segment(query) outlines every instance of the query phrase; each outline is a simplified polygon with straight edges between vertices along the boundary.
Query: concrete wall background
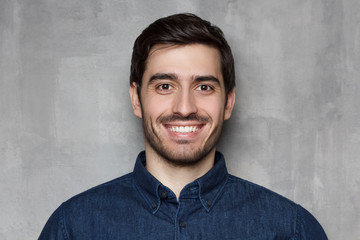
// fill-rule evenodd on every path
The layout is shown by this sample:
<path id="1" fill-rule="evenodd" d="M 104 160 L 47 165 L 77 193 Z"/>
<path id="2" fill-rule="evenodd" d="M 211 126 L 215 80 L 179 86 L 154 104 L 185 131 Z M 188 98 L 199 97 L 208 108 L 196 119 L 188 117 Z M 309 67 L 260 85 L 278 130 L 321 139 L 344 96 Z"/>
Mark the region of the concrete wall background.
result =
<path id="1" fill-rule="evenodd" d="M 137 154 L 143 147 L 140 121 L 132 114 L 128 93 L 128 79 L 131 50 L 133 42 L 142 29 L 157 18 L 179 12 L 193 12 L 211 21 L 223 29 L 235 55 L 237 70 L 237 101 L 234 114 L 225 127 L 219 149 L 224 152 L 230 172 L 234 174 L 272 189 L 301 204 L 315 215 L 325 229 L 330 239 L 360 239 L 360 162 L 360 80 L 360 2 L 356 0 L 252 0 L 197 1 L 83 0 L 31 0 L 0 0 L 0 239 L 36 239 L 47 219 L 59 204 L 77 193 L 131 171 Z"/>

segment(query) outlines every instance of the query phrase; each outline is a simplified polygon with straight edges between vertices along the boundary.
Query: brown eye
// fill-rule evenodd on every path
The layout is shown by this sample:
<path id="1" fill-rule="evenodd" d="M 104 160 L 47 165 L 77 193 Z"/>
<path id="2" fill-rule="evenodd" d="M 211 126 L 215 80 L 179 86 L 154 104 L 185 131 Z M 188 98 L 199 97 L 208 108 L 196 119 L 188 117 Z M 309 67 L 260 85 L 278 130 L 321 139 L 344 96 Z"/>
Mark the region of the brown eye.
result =
<path id="1" fill-rule="evenodd" d="M 174 87 L 169 84 L 163 83 L 165 84 L 161 84 L 156 87 L 158 90 L 163 91 L 169 91 L 173 89 L 173 88 Z"/>
<path id="2" fill-rule="evenodd" d="M 197 89 L 201 91 L 210 91 L 212 88 L 208 85 L 199 85 Z"/>
<path id="3" fill-rule="evenodd" d="M 159 86 L 160 89 L 164 90 L 168 90 L 172 87 L 168 84 L 163 84 Z"/>

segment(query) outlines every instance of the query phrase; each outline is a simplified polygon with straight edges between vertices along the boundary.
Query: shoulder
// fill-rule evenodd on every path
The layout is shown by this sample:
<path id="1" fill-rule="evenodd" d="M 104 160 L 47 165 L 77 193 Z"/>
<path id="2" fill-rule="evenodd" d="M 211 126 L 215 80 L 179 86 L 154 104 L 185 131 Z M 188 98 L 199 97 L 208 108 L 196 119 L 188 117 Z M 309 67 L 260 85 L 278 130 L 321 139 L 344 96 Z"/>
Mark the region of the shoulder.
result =
<path id="1" fill-rule="evenodd" d="M 287 229 L 293 237 L 292 239 L 315 239 L 320 240 L 327 239 L 326 234 L 319 223 L 310 212 L 298 204 L 287 198 L 275 192 L 264 187 L 232 175 L 229 175 L 227 183 L 227 194 L 231 194 L 233 199 L 235 199 L 236 203 L 246 208 L 247 213 L 255 217 L 256 216 L 267 219 L 271 219 L 267 224 L 272 225 L 274 222 L 283 226 L 288 226 Z"/>
<path id="2" fill-rule="evenodd" d="M 65 207 L 78 207 L 93 203 L 96 204 L 104 204 L 107 202 L 122 199 L 132 193 L 134 188 L 133 185 L 134 184 L 133 177 L 133 173 L 129 173 L 118 178 L 112 180 L 91 188 L 85 191 L 74 196 L 62 204 Z"/>
<path id="3" fill-rule="evenodd" d="M 327 236 L 326 236 L 325 232 L 320 224 L 312 214 L 305 209 L 300 206 L 299 207 L 297 221 L 297 226 L 296 233 L 298 237 L 297 239 L 312 239 L 323 240 L 327 240 Z"/>
<path id="4" fill-rule="evenodd" d="M 227 183 L 227 190 L 234 194 L 238 194 L 239 198 L 246 200 L 250 199 L 253 201 L 266 201 L 270 204 L 272 203 L 276 204 L 280 203 L 294 209 L 296 211 L 297 204 L 285 197 L 271 190 L 260 185 L 254 183 L 232 175 L 229 175 Z M 241 197 L 240 195 L 239 193 L 241 193 Z"/>
<path id="5" fill-rule="evenodd" d="M 116 211 L 120 211 L 123 209 L 129 209 L 125 206 L 131 205 L 134 199 L 138 195 L 134 188 L 133 173 L 130 173 L 94 187 L 87 190 L 74 196 L 62 203 L 57 210 L 59 215 L 64 219 L 77 219 L 78 222 L 84 221 L 88 218 L 96 217 L 103 211 L 107 212 Z"/>
<path id="6" fill-rule="evenodd" d="M 129 173 L 117 178 L 101 184 L 91 188 L 73 197 L 74 198 L 80 197 L 93 194 L 100 192 L 100 193 L 106 191 L 104 192 L 112 191 L 115 189 L 121 190 L 121 189 L 125 188 L 132 187 L 133 183 L 133 173 Z"/>
<path id="7" fill-rule="evenodd" d="M 277 193 L 262 186 L 234 176 L 230 174 L 225 188 L 224 194 L 228 194 L 227 199 L 230 197 L 237 206 L 242 206 L 242 208 L 245 208 L 249 215 L 256 216 L 260 216 L 271 219 L 278 219 L 290 221 L 289 224 L 295 224 L 298 208 L 299 207 L 296 203 Z"/>
<path id="8" fill-rule="evenodd" d="M 90 233 L 94 233 L 92 230 L 96 221 L 98 221 L 105 224 L 96 226 L 100 228 L 104 228 L 111 225 L 113 220 L 129 214 L 129 210 L 133 201 L 137 196 L 134 188 L 133 173 L 130 173 L 123 176 L 97 186 L 74 196 L 60 205 L 50 217 L 45 226 L 41 234 L 39 239 L 54 239 L 50 237 L 51 235 L 55 239 L 71 239 L 71 236 L 86 236 Z"/>

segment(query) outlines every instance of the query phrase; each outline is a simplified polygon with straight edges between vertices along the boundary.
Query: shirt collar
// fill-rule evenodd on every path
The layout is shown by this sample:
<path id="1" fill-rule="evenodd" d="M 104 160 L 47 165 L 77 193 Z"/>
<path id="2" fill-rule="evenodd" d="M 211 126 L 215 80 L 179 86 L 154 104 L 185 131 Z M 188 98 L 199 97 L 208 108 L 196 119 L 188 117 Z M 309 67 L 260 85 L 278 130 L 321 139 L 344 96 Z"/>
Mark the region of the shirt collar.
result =
<path id="1" fill-rule="evenodd" d="M 228 177 L 228 174 L 224 157 L 220 152 L 216 152 L 214 166 L 206 174 L 185 186 L 180 193 L 180 199 L 191 198 L 199 198 L 202 205 L 207 211 L 210 211 L 221 193 L 224 187 Z M 152 213 L 155 214 L 161 205 L 161 199 L 165 197 L 176 201 L 176 197 L 172 191 L 161 183 L 146 170 L 146 163 L 145 150 L 138 155 L 134 169 L 135 184 Z"/>

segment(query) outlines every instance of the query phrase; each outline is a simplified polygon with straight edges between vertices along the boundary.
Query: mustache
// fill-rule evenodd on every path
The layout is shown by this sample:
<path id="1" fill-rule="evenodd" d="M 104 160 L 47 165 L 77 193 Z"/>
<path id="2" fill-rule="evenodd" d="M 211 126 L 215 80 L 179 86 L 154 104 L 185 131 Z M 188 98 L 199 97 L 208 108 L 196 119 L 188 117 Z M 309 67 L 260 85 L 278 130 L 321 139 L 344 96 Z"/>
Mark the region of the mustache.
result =
<path id="1" fill-rule="evenodd" d="M 178 114 L 174 114 L 167 116 L 163 116 L 158 119 L 159 122 L 161 123 L 165 122 L 182 121 L 193 121 L 206 122 L 206 123 L 210 121 L 208 117 L 202 116 L 200 116 L 196 114 L 191 114 L 185 117 L 182 116 Z"/>

